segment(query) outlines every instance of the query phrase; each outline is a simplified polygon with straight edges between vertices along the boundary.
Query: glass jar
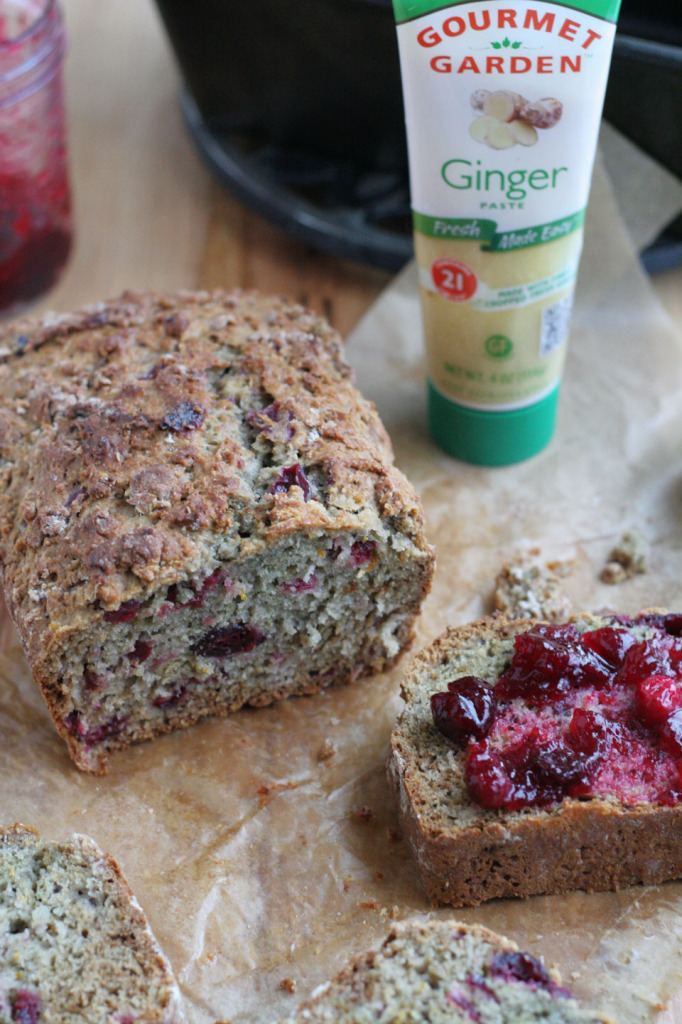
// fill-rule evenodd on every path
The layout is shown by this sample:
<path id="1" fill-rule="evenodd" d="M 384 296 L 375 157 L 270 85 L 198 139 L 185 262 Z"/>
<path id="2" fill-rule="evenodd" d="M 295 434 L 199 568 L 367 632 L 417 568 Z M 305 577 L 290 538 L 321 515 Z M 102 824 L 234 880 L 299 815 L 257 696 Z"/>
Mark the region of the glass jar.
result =
<path id="1" fill-rule="evenodd" d="M 72 229 L 63 97 L 62 68 L 65 40 L 62 18 L 56 0 L 0 0 L 0 316 L 14 315 L 46 292 L 56 283 L 67 260 L 71 245 Z"/>

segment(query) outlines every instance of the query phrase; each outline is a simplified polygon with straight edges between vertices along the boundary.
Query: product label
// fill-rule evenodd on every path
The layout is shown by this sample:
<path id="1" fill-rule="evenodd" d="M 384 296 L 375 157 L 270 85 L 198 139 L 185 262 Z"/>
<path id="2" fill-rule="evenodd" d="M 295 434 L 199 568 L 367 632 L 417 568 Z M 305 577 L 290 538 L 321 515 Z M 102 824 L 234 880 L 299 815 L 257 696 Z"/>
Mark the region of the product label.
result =
<path id="1" fill-rule="evenodd" d="M 568 4 L 537 2 L 439 2 L 435 0 L 394 0 L 404 91 L 415 236 L 431 379 L 444 394 L 473 407 L 508 408 L 531 403 L 557 385 L 563 363 L 572 295 L 582 240 L 582 229 L 620 0 L 591 0 Z"/>
<path id="2" fill-rule="evenodd" d="M 504 251 L 526 248 L 554 240 L 570 233 L 583 225 L 586 211 L 582 210 L 576 213 L 545 224 L 533 226 L 521 230 L 497 231 L 497 221 L 478 218 L 455 218 L 433 217 L 421 214 L 415 211 L 413 217 L 415 229 L 426 235 L 436 238 L 451 239 L 468 239 L 481 241 L 481 248 L 491 251 Z"/>

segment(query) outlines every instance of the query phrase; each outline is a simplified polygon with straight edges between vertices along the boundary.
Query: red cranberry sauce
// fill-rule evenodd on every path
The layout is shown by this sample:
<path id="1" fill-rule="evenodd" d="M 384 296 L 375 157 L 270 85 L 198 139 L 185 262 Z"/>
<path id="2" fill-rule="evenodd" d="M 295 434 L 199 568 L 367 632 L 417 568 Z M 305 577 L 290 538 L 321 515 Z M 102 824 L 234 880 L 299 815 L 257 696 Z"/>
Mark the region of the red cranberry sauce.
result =
<path id="1" fill-rule="evenodd" d="M 471 738 L 481 739 L 489 732 L 495 713 L 495 697 L 491 688 L 486 685 L 485 681 L 477 677 L 466 676 L 448 684 L 448 692 L 435 693 L 430 700 L 434 722 L 443 735 L 457 743 L 465 743 Z"/>
<path id="2" fill-rule="evenodd" d="M 629 805 L 642 801 L 669 806 L 682 800 L 682 615 L 611 619 L 613 624 L 581 634 L 574 625 L 539 625 L 514 638 L 514 652 L 508 667 L 492 688 L 482 679 L 469 676 L 448 683 L 448 691 L 431 695 L 433 721 L 441 733 L 466 751 L 465 775 L 470 798 L 484 808 L 512 810 L 549 804 L 565 798 L 613 795 Z M 624 627 L 634 624 L 648 627 L 643 640 Z"/>
<path id="3" fill-rule="evenodd" d="M 64 165 L 55 170 L 41 173 L 37 178 L 0 172 L 0 310 L 8 310 L 34 300 L 55 285 L 67 261 L 71 247 L 71 219 L 67 173 Z"/>
<path id="4" fill-rule="evenodd" d="M 59 4 L 14 1 L 0 4 L 0 197 L 0 312 L 14 314 L 24 305 L 36 299 L 55 284 L 68 257 L 71 241 L 71 218 L 61 66 L 64 47 L 64 34 Z"/>

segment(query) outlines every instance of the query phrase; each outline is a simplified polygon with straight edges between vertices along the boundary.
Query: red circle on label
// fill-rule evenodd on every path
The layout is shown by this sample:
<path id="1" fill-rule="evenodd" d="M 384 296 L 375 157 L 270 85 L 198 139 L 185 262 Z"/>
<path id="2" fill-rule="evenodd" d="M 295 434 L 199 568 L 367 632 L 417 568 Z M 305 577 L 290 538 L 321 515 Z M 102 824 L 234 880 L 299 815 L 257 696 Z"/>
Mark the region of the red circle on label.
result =
<path id="1" fill-rule="evenodd" d="M 466 264 L 447 258 L 442 258 L 433 263 L 431 269 L 432 279 L 438 292 L 446 298 L 453 301 L 468 301 L 474 294 L 478 284 L 476 275 Z"/>

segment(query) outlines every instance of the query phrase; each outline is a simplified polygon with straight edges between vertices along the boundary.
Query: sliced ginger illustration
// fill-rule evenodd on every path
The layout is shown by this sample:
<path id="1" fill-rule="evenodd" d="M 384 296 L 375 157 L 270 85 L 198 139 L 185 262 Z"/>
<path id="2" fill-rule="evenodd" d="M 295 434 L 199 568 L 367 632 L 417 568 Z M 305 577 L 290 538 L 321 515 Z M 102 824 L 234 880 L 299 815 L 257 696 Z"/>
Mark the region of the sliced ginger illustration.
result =
<path id="1" fill-rule="evenodd" d="M 509 148 L 517 144 L 528 146 L 534 145 L 538 140 L 538 129 L 547 129 L 552 127 L 560 120 L 563 108 L 560 101 L 549 97 L 533 102 L 517 93 L 506 90 L 491 91 L 480 89 L 471 94 L 471 106 L 481 114 L 471 124 L 469 130 L 471 136 L 477 141 L 498 150 Z"/>
<path id="2" fill-rule="evenodd" d="M 534 145 L 538 139 L 538 134 L 535 127 L 524 119 L 515 119 L 509 123 L 508 128 L 516 143 L 526 146 Z"/>

